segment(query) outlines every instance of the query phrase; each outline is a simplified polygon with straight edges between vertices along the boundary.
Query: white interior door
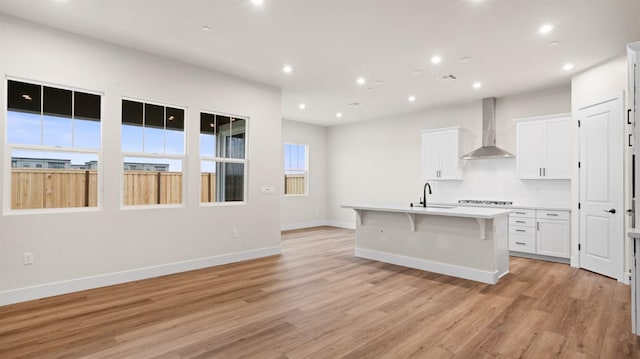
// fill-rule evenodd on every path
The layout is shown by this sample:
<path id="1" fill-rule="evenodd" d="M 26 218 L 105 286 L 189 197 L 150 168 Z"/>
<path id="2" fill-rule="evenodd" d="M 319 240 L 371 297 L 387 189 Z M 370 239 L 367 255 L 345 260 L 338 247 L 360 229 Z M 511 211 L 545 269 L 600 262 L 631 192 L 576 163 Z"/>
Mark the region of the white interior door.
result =
<path id="1" fill-rule="evenodd" d="M 581 167 L 579 173 L 580 200 L 581 208 L 579 214 L 580 267 L 623 281 L 624 248 L 623 167 L 623 147 L 624 137 L 622 100 L 618 98 L 610 101 L 579 109 L 580 126 L 579 133 Z"/>

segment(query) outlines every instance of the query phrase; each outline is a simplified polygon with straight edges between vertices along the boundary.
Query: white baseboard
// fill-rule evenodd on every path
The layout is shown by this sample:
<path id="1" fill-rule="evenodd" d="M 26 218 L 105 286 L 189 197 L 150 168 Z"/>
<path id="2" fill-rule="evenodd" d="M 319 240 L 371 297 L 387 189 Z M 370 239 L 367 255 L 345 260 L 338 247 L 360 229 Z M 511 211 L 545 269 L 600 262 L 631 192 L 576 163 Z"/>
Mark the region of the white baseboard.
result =
<path id="1" fill-rule="evenodd" d="M 281 247 L 277 246 L 246 251 L 166 264 L 130 270 L 50 283 L 4 291 L 0 291 L 0 306 L 58 295 L 117 284 L 144 279 L 183 272 L 264 257 L 281 254 Z"/>
<path id="2" fill-rule="evenodd" d="M 361 258 L 370 259 L 378 261 L 426 271 L 472 280 L 490 284 L 494 284 L 498 282 L 499 276 L 498 270 L 493 272 L 447 264 L 428 260 L 388 253 L 381 252 L 373 250 L 355 247 L 355 256 Z"/>
<path id="3" fill-rule="evenodd" d="M 351 229 L 355 230 L 356 229 L 356 225 L 355 222 L 351 222 L 331 221 L 327 221 L 327 225 L 340 228 Z"/>
<path id="4" fill-rule="evenodd" d="M 327 221 L 325 220 L 319 220 L 317 221 L 303 222 L 299 223 L 287 224 L 282 224 L 281 227 L 281 231 L 292 230 L 307 228 L 317 227 L 322 226 L 327 226 L 329 225 Z"/>

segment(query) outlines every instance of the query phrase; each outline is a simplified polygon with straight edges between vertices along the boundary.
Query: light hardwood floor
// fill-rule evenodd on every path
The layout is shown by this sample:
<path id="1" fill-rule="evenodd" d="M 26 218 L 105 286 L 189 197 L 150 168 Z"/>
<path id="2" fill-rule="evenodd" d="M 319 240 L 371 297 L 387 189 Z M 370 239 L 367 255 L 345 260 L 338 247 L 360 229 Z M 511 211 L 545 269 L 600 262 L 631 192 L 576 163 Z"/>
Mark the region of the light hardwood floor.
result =
<path id="1" fill-rule="evenodd" d="M 353 257 L 354 231 L 322 227 L 283 233 L 283 255 L 80 292 L 0 308 L 0 358 L 274 358 L 635 358 L 640 358 L 638 340 L 630 331 L 630 288 L 613 280 L 565 265 L 519 258 L 511 258 L 510 273 L 494 286 L 376 262 Z"/>

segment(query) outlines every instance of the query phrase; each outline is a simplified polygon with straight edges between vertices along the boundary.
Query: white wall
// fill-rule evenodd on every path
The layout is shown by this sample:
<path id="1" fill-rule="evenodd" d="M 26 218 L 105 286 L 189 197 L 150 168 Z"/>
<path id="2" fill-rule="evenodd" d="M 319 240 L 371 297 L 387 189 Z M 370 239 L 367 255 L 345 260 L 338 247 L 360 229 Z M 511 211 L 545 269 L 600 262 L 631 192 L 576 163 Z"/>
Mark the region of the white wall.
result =
<path id="1" fill-rule="evenodd" d="M 422 192 L 420 130 L 456 126 L 464 127 L 464 150 L 469 151 L 481 145 L 481 100 L 476 102 L 447 107 L 431 109 L 421 113 L 330 127 L 328 131 L 328 194 L 327 211 L 329 221 L 335 225 L 354 228 L 355 216 L 352 210 L 341 209 L 339 205 L 382 202 L 405 204 L 418 199 Z M 432 181 L 433 195 L 429 197 L 429 201 L 442 202 L 456 201 L 463 198 L 512 200 L 524 204 L 549 204 L 570 207 L 570 180 L 552 181 L 548 180 L 522 181 L 515 178 L 515 159 L 466 161 L 463 171 L 464 181 Z M 515 118 L 519 118 L 570 112 L 570 86 L 563 86 L 529 93 L 499 98 L 496 103 L 497 146 L 515 154 Z"/>
<path id="2" fill-rule="evenodd" d="M 282 196 L 281 215 L 281 229 L 285 230 L 317 226 L 326 224 L 326 199 L 327 189 L 326 184 L 327 178 L 326 141 L 327 127 L 314 125 L 294 121 L 282 120 L 282 143 L 308 144 L 309 169 L 308 196 Z"/>
<path id="3" fill-rule="evenodd" d="M 241 79 L 27 23 L 0 15 L 0 76 L 12 76 L 102 92 L 103 170 L 100 179 L 103 183 L 103 206 L 99 211 L 87 212 L 0 216 L 0 304 L 95 286 L 280 252 L 280 195 L 260 195 L 260 186 L 267 185 L 281 187 L 282 162 L 280 90 Z M 120 150 L 120 110 L 122 96 L 153 100 L 187 107 L 186 133 L 187 153 L 192 154 L 186 162 L 186 200 L 183 208 L 128 210 L 120 209 L 122 165 Z M 199 113 L 202 109 L 249 116 L 248 152 L 249 156 L 247 204 L 242 205 L 199 207 L 199 162 L 198 155 Z M 8 155 L 3 139 L 0 144 L 4 159 L 0 164 L 1 181 L 9 170 Z M 2 100 L 0 106 L 0 137 L 4 138 L 6 101 Z M 36 263 L 27 267 L 22 264 L 23 252 L 34 252 Z M 6 84 L 0 87 L 0 99 L 6 98 Z M 232 239 L 233 229 L 237 229 L 237 239 Z M 5 180 L 0 186 L 10 186 Z"/>
<path id="4" fill-rule="evenodd" d="M 585 71 L 573 77 L 571 91 L 572 111 L 574 118 L 578 118 L 578 112 L 580 108 L 622 96 L 624 91 L 625 110 L 624 114 L 625 118 L 619 120 L 626 121 L 626 110 L 629 106 L 627 100 L 628 89 L 627 60 L 625 53 L 617 57 Z M 631 147 L 625 147 L 624 174 L 625 202 L 624 214 L 630 206 L 630 189 L 631 167 L 630 163 Z M 572 215 L 572 248 L 577 248 L 579 237 L 579 229 L 578 212 L 574 211 Z M 625 225 L 625 236 L 624 240 L 625 256 L 625 271 L 629 270 L 630 257 L 628 253 L 629 245 L 629 240 L 626 236 L 626 228 L 630 227 L 630 216 L 624 215 Z M 573 181 L 572 188 L 572 203 L 577 206 L 579 195 L 578 181 Z M 574 141 L 573 156 L 577 162 L 578 152 L 577 129 L 574 129 L 573 135 Z M 626 134 L 631 133 L 631 125 L 625 125 L 625 144 L 627 139 Z M 578 258 L 572 258 L 572 265 L 578 265 Z M 574 178 L 578 178 L 578 170 L 574 169 Z"/>

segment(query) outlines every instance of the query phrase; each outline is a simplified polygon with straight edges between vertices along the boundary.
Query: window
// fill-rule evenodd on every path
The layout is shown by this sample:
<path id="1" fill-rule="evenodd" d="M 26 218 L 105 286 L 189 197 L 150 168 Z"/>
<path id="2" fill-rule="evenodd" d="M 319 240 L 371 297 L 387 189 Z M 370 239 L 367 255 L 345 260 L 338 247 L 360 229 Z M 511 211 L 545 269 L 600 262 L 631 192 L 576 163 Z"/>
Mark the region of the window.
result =
<path id="1" fill-rule="evenodd" d="M 287 144 L 284 145 L 284 167 L 285 171 L 284 178 L 284 195 L 308 195 L 308 146 L 303 144 Z"/>
<path id="2" fill-rule="evenodd" d="M 10 208 L 16 210 L 54 208 L 98 207 L 98 178 L 97 167 L 91 170 L 81 168 L 86 161 L 99 161 L 101 145 L 101 96 L 93 93 L 7 79 L 7 145 L 11 155 L 11 168 L 10 181 L 11 185 Z"/>
<path id="3" fill-rule="evenodd" d="M 241 202 L 245 200 L 246 145 L 247 119 L 234 116 L 201 112 L 200 131 L 201 181 L 201 203 L 224 202 Z"/>
<path id="4" fill-rule="evenodd" d="M 122 142 L 124 177 L 123 182 L 123 202 L 125 206 L 138 205 L 160 205 L 181 204 L 183 200 L 183 168 L 185 149 L 185 109 L 133 100 L 122 99 Z"/>

